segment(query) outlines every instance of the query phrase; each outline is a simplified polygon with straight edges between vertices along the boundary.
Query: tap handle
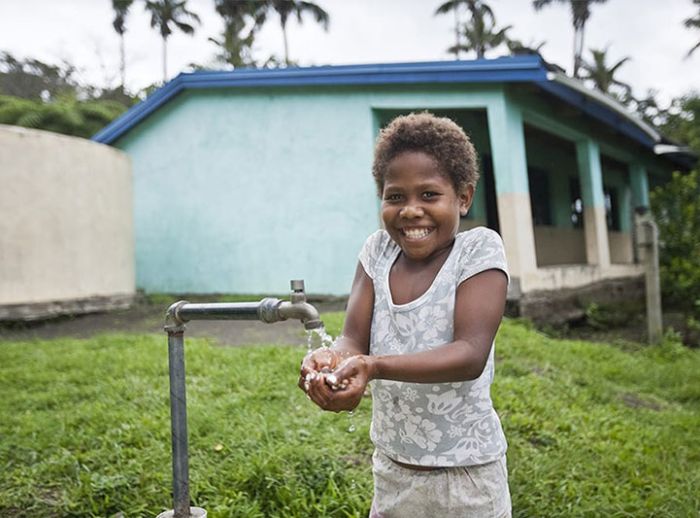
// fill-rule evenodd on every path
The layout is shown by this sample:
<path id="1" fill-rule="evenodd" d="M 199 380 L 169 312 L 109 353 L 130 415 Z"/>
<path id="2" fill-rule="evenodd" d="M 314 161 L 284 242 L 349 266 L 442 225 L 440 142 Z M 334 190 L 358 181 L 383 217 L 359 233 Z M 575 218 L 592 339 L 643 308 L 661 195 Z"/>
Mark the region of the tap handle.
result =
<path id="1" fill-rule="evenodd" d="M 291 280 L 290 284 L 292 292 L 291 295 L 291 303 L 301 302 L 306 302 L 306 297 L 304 289 L 304 280 L 298 279 L 300 280 Z"/>

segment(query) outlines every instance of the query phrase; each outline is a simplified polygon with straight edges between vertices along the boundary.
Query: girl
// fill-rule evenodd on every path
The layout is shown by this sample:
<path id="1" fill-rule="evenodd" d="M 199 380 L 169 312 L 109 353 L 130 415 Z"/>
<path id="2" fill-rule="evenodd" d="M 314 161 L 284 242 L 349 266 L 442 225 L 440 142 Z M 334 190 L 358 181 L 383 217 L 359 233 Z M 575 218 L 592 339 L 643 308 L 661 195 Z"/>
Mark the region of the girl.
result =
<path id="1" fill-rule="evenodd" d="M 494 339 L 504 311 L 508 279 L 502 240 L 494 231 L 481 227 L 458 234 L 460 219 L 470 208 L 478 176 L 475 149 L 460 127 L 448 119 L 423 113 L 398 117 L 379 133 L 372 170 L 381 199 L 381 213 L 384 229 L 371 234 L 362 248 L 349 299 L 343 333 L 332 350 L 315 350 L 303 360 L 299 385 L 318 406 L 330 411 L 352 410 L 360 403 L 368 382 L 372 381 L 373 416 L 370 435 L 375 447 L 373 458 L 374 494 L 370 517 L 510 517 L 510 504 L 505 457 L 506 441 L 489 395 L 494 372 Z"/>

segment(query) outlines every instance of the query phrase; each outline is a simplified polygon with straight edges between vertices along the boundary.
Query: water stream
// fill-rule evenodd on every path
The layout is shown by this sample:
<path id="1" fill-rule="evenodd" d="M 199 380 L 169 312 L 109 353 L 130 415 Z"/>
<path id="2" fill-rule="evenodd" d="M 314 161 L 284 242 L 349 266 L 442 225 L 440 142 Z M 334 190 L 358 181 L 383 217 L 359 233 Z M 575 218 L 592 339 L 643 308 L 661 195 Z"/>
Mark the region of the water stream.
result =
<path id="1" fill-rule="evenodd" d="M 337 339 L 334 339 L 331 335 L 326 332 L 325 327 L 321 326 L 321 327 L 309 330 L 307 330 L 307 354 L 318 349 L 329 349 L 335 344 Z M 356 431 L 356 426 L 354 420 L 354 411 L 348 411 L 347 414 L 349 423 L 347 431 L 351 433 Z"/>

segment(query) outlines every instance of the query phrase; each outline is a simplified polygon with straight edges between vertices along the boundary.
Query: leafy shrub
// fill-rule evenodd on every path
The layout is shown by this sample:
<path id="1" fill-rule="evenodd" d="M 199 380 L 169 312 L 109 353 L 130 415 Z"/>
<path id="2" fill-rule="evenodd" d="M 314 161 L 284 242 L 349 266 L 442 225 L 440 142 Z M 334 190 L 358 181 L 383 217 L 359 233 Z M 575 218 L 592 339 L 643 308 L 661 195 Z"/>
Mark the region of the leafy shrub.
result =
<path id="1" fill-rule="evenodd" d="M 16 97 L 0 95 L 0 124 L 16 125 L 29 128 L 46 130 L 69 135 L 89 138 L 106 125 L 126 110 L 125 106 L 118 101 L 108 100 L 79 100 L 67 96 L 51 102 L 23 99 Z"/>
<path id="2" fill-rule="evenodd" d="M 664 302 L 683 311 L 689 323 L 700 318 L 700 170 L 696 169 L 687 174 L 675 172 L 670 182 L 654 190 L 651 194 L 651 206 L 659 229 L 660 239 L 660 272 Z"/>

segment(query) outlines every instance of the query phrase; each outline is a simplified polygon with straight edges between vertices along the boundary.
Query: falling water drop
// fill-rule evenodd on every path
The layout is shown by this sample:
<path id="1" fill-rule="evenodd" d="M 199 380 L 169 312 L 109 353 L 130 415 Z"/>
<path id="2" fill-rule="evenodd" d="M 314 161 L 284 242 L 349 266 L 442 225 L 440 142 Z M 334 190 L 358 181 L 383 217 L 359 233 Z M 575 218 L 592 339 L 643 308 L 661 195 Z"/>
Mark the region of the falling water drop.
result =
<path id="1" fill-rule="evenodd" d="M 354 411 L 348 411 L 349 426 L 348 427 L 347 432 L 352 433 L 356 431 L 356 427 L 354 421 Z"/>

